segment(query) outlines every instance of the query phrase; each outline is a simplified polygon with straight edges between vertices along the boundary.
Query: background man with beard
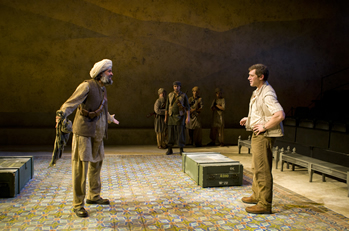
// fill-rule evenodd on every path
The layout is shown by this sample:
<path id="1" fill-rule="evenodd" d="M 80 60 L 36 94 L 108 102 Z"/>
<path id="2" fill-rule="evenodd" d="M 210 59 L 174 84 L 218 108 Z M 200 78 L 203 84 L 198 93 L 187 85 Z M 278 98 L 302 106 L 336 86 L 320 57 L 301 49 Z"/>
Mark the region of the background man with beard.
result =
<path id="1" fill-rule="evenodd" d="M 108 111 L 107 92 L 105 86 L 113 84 L 112 61 L 108 59 L 103 59 L 102 61 L 95 63 L 90 72 L 91 80 L 86 80 L 80 84 L 68 100 L 63 104 L 58 112 L 63 113 L 63 118 L 56 116 L 56 122 L 67 117 L 77 108 L 73 124 L 72 153 L 73 200 L 73 206 L 75 214 L 80 217 L 87 217 L 88 214 L 84 207 L 84 201 L 86 194 L 86 177 L 88 178 L 89 184 L 89 188 L 86 199 L 86 204 L 100 204 L 105 205 L 109 204 L 109 199 L 102 199 L 100 195 L 101 189 L 101 183 L 100 174 L 104 156 L 104 147 L 103 138 L 107 136 L 108 123 L 120 124 L 114 117 L 114 115 L 110 115 Z"/>
<path id="2" fill-rule="evenodd" d="M 190 107 L 187 95 L 181 91 L 181 82 L 175 81 L 173 84 L 174 91 L 169 94 L 166 102 L 165 121 L 168 125 L 168 133 L 169 137 L 168 146 L 168 150 L 165 155 L 169 155 L 173 153 L 172 148 L 175 143 L 177 143 L 180 149 L 181 156 L 183 152 L 183 148 L 186 142 L 185 131 L 185 123 L 190 123 Z"/>

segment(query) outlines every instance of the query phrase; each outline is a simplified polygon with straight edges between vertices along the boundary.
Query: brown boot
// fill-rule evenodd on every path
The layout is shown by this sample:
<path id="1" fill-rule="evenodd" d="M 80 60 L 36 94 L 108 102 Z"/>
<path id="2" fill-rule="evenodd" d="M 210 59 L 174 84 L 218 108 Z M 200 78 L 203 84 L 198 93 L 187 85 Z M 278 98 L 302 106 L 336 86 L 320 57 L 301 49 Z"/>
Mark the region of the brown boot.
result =
<path id="1" fill-rule="evenodd" d="M 267 209 L 269 208 L 265 208 L 258 205 L 253 205 L 255 206 L 246 207 L 246 212 L 256 214 L 271 214 L 272 212 L 271 213 L 271 208 Z"/>
<path id="2" fill-rule="evenodd" d="M 252 197 L 252 196 L 248 197 L 244 197 L 241 199 L 244 203 L 251 204 L 257 204 L 258 202 L 259 201 L 253 198 Z"/>

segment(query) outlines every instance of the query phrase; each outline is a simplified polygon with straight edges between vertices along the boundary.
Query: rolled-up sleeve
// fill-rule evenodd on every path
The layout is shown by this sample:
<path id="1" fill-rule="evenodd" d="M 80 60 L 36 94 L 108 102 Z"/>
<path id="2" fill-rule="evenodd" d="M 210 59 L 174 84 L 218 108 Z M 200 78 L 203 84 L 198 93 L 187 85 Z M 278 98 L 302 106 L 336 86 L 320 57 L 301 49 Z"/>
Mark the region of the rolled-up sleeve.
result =
<path id="1" fill-rule="evenodd" d="M 268 108 L 271 114 L 273 114 L 279 111 L 283 111 L 283 109 L 281 105 L 278 101 L 276 97 L 272 95 L 269 95 L 265 96 L 264 100 L 265 104 Z"/>

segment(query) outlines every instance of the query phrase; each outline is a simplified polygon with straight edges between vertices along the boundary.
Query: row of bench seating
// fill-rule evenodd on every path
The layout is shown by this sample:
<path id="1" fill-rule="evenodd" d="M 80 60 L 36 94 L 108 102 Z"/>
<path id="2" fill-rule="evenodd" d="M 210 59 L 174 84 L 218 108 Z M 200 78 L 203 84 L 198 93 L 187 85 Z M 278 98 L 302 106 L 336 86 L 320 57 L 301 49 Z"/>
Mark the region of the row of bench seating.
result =
<path id="1" fill-rule="evenodd" d="M 310 157 L 324 161 L 349 167 L 349 134 L 347 130 L 346 124 L 332 123 L 320 120 L 316 121 L 304 119 L 298 121 L 293 118 L 286 118 L 284 121 L 284 136 L 277 139 L 274 145 L 278 151 L 282 148 L 286 149 L 287 147 L 296 148 L 296 152 L 302 155 Z"/>
<path id="2" fill-rule="evenodd" d="M 312 182 L 313 174 L 316 171 L 322 173 L 322 181 L 325 182 L 326 175 L 332 176 L 346 181 L 348 190 L 348 198 L 349 196 L 349 168 L 342 165 L 334 164 L 329 162 L 306 156 L 297 153 L 295 148 L 291 151 L 289 147 L 286 151 L 283 147 L 280 153 L 281 169 L 282 172 L 283 170 L 284 163 L 291 164 L 293 172 L 295 170 L 295 166 L 299 166 L 307 168 L 309 176 L 309 182 Z"/>

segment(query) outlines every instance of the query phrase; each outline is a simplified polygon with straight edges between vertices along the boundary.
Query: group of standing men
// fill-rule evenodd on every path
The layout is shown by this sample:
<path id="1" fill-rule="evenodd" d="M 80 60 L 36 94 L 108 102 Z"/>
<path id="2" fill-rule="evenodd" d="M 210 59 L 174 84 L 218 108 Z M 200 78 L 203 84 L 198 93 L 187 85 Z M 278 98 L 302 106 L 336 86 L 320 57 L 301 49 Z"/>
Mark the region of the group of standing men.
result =
<path id="1" fill-rule="evenodd" d="M 104 147 L 103 138 L 107 137 L 108 123 L 120 124 L 108 111 L 108 105 L 107 92 L 105 87 L 113 83 L 112 61 L 107 58 L 95 63 L 90 72 L 91 79 L 87 80 L 80 84 L 72 95 L 61 107 L 56 113 L 56 125 L 77 109 L 73 125 L 72 156 L 73 204 L 75 214 L 80 217 L 87 217 L 88 213 L 84 207 L 86 194 L 88 195 L 85 203 L 106 205 L 110 203 L 108 199 L 104 199 L 100 196 L 101 190 L 101 169 L 104 157 Z M 269 73 L 268 68 L 262 64 L 256 64 L 249 68 L 249 76 L 250 86 L 257 88 L 251 97 L 248 116 L 241 119 L 240 124 L 253 132 L 251 143 L 252 149 L 253 192 L 251 196 L 242 198 L 242 202 L 256 205 L 245 208 L 248 213 L 271 213 L 273 188 L 272 167 L 272 149 L 275 138 L 283 135 L 282 121 L 285 116 L 283 109 L 278 101 L 274 90 L 267 81 Z M 164 117 L 163 122 L 155 121 L 159 148 L 168 145 L 167 154 L 173 154 L 172 147 L 177 142 L 182 154 L 185 143 L 185 123 L 187 124 L 193 141 L 196 145 L 200 145 L 201 136 L 195 133 L 196 128 L 201 127 L 198 117 L 203 106 L 198 87 L 193 87 L 193 96 L 189 100 L 185 93 L 181 92 L 181 83 L 177 81 L 173 83 L 173 90 L 165 100 L 166 94 L 163 88 L 158 91 L 160 97 L 154 105 L 158 105 Z M 224 111 L 225 103 L 220 90 L 216 90 L 216 97 L 211 106 L 212 111 Z M 217 113 L 216 120 L 217 124 L 224 127 L 223 113 Z M 169 139 L 167 145 L 164 141 L 165 136 L 161 134 L 167 123 Z M 223 142 L 222 127 L 212 131 L 212 139 L 215 134 L 220 134 L 220 141 Z M 86 193 L 86 182 L 87 178 L 89 183 L 89 189 Z"/>
<path id="2" fill-rule="evenodd" d="M 276 138 L 283 136 L 283 129 L 282 122 L 285 117 L 283 109 L 277 99 L 276 93 L 268 82 L 269 70 L 264 64 L 254 64 L 249 69 L 249 75 L 248 79 L 251 87 L 257 88 L 253 93 L 250 100 L 248 116 L 241 119 L 240 125 L 245 126 L 247 130 L 253 132 L 251 141 L 253 181 L 252 189 L 253 193 L 250 197 L 243 197 L 242 202 L 256 205 L 245 208 L 248 213 L 267 214 L 271 213 L 273 192 L 272 161 L 272 149 Z M 181 83 L 177 81 L 173 83 L 174 91 L 170 93 L 166 101 L 166 93 L 162 87 L 159 91 L 159 98 L 154 105 L 154 109 L 157 114 L 155 125 L 161 121 L 163 130 L 156 129 L 157 134 L 163 134 L 161 139 L 158 139 L 158 147 L 162 148 L 166 147 L 166 122 L 168 122 L 168 129 L 169 137 L 167 154 L 172 154 L 172 148 L 176 140 L 182 154 L 185 143 L 185 117 L 190 140 L 197 146 L 201 146 L 202 139 L 201 126 L 199 115 L 203 106 L 202 99 L 199 95 L 199 87 L 192 88 L 193 96 L 188 99 L 185 93 L 181 92 Z M 222 147 L 224 144 L 224 120 L 225 100 L 222 96 L 222 92 L 218 87 L 215 92 L 216 96 L 211 105 L 211 109 L 213 112 L 213 118 L 210 134 L 211 142 L 207 145 L 215 145 L 217 136 Z M 158 108 L 160 97 L 163 103 L 160 114 Z"/>
<path id="3" fill-rule="evenodd" d="M 154 107 L 155 117 L 154 124 L 158 148 L 168 148 L 167 155 L 172 154 L 174 145 L 177 144 L 180 149 L 180 154 L 182 154 L 186 141 L 186 134 L 189 134 L 189 143 L 198 147 L 202 147 L 202 128 L 200 114 L 203 108 L 203 101 L 200 95 L 200 89 L 196 86 L 192 88 L 192 97 L 188 98 L 186 94 L 181 91 L 181 82 L 176 81 L 172 83 L 174 91 L 167 96 L 165 91 L 162 87 L 158 91 L 159 98 L 155 102 Z M 225 100 L 222 95 L 222 92 L 220 88 L 216 88 L 215 91 L 216 96 L 211 105 L 211 109 L 213 113 L 212 120 L 212 125 L 210 134 L 211 142 L 207 145 L 211 146 L 216 145 L 216 141 L 218 138 L 220 146 L 224 146 L 224 120 Z"/>

